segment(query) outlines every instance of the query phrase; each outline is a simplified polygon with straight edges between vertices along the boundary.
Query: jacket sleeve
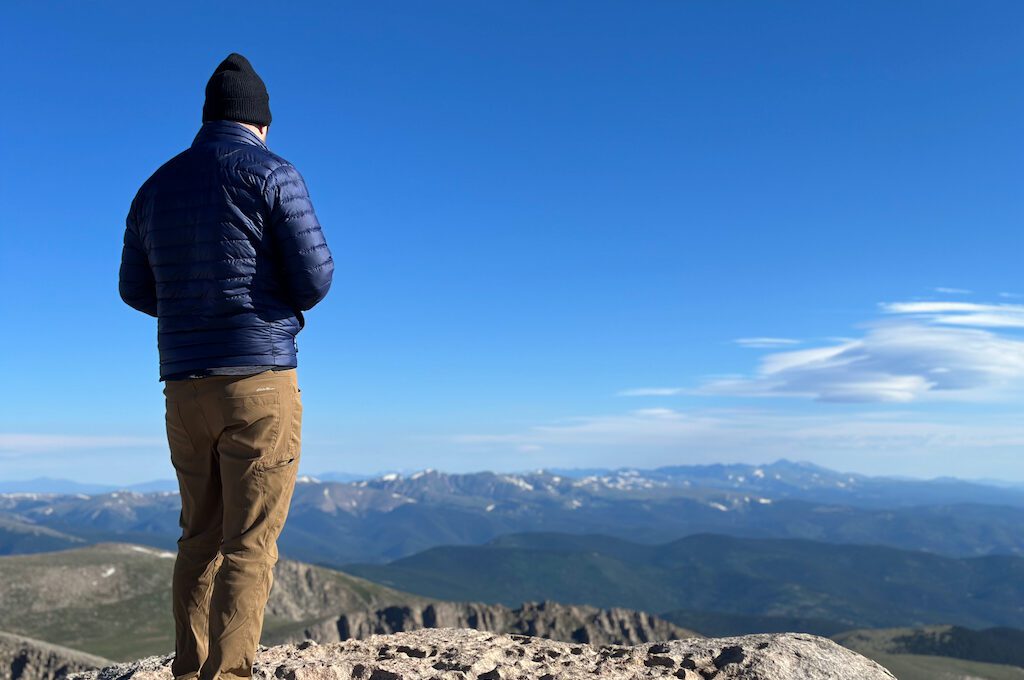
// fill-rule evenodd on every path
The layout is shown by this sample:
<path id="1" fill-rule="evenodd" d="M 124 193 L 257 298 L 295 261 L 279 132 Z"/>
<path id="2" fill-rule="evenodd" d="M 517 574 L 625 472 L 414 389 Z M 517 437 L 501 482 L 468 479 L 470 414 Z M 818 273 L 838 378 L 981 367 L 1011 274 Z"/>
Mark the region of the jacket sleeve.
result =
<path id="1" fill-rule="evenodd" d="M 157 304 L 154 277 L 138 232 L 134 217 L 135 213 L 135 205 L 134 201 L 127 217 L 119 275 L 119 290 L 122 300 L 135 309 L 151 316 L 157 317 Z"/>
<path id="2" fill-rule="evenodd" d="M 284 284 L 293 306 L 300 311 L 310 310 L 325 297 L 331 285 L 334 269 L 334 261 L 313 208 L 304 179 L 295 167 L 289 164 L 283 164 L 273 171 L 266 181 L 265 196 L 269 209 L 269 229 L 271 241 L 284 277 Z"/>

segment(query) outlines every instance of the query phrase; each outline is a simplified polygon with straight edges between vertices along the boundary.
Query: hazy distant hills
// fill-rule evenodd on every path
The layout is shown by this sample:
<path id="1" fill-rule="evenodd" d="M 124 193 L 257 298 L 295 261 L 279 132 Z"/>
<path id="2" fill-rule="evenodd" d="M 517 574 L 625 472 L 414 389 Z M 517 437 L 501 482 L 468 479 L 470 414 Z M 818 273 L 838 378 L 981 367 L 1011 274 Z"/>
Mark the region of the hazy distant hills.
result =
<path id="1" fill-rule="evenodd" d="M 88 542 L 85 539 L 55 530 L 28 519 L 24 519 L 15 514 L 0 514 L 0 554 L 14 554 L 63 549 L 83 545 Z"/>
<path id="2" fill-rule="evenodd" d="M 39 477 L 28 480 L 0 480 L 0 493 L 90 494 L 98 494 L 119 491 L 134 491 L 141 492 L 164 491 L 177 491 L 177 483 L 173 480 L 158 480 L 122 486 L 116 485 L 92 484 L 57 478 Z"/>
<path id="3" fill-rule="evenodd" d="M 758 494 L 776 499 L 792 499 L 825 503 L 885 508 L 940 504 L 979 503 L 1024 507 L 1024 484 L 968 481 L 950 477 L 927 480 L 871 476 L 834 471 L 811 463 L 780 460 L 769 465 L 719 464 L 662 467 L 651 470 L 634 470 L 623 468 L 614 470 L 594 469 L 578 472 L 568 469 L 550 472 L 575 478 L 606 479 L 637 474 L 657 484 Z"/>
<path id="4" fill-rule="evenodd" d="M 280 542 L 282 553 L 291 558 L 327 565 L 388 561 L 441 545 L 484 543 L 504 534 L 524 532 L 601 533 L 646 543 L 661 543 L 699 532 L 751 537 L 796 538 L 837 543 L 877 544 L 954 556 L 1024 553 L 1024 494 L 1016 489 L 991 487 L 956 480 L 908 481 L 839 474 L 811 465 L 782 461 L 766 466 L 700 466 L 618 471 L 574 477 L 545 471 L 519 475 L 492 473 L 450 474 L 432 471 L 347 482 L 326 482 L 306 477 L 297 486 L 289 519 Z M 174 549 L 180 500 L 174 492 L 112 492 L 100 494 L 0 494 L 0 554 L 28 553 L 103 541 L 131 542 Z"/>
<path id="5" fill-rule="evenodd" d="M 429 469 L 406 475 L 397 473 L 370 475 L 339 472 L 321 473 L 306 480 L 347 484 L 372 480 L 417 493 L 432 488 L 436 491 L 448 486 L 447 478 L 458 480 L 452 484 L 475 496 L 486 491 L 488 477 L 503 479 L 518 479 L 545 487 L 560 487 L 563 479 L 573 480 L 571 485 L 593 489 L 601 487 L 611 490 L 702 489 L 761 495 L 772 499 L 789 499 L 880 508 L 941 504 L 978 503 L 1024 507 L 1024 483 L 999 480 L 973 481 L 947 477 L 927 480 L 874 476 L 834 471 L 808 462 L 791 462 L 783 459 L 766 465 L 722 464 L 667 466 L 651 469 L 621 468 L 553 468 L 527 472 L 502 474 L 489 472 L 448 474 Z M 31 480 L 0 481 L 0 493 L 81 494 L 102 494 L 120 491 L 147 492 L 176 491 L 176 482 L 171 478 L 127 485 L 91 484 L 56 478 L 39 477 Z"/>
<path id="6" fill-rule="evenodd" d="M 565 603 L 587 603 L 602 607 L 617 606 L 648 611 L 701 631 L 698 620 L 677 620 L 672 610 L 690 610 L 832 622 L 832 630 L 808 632 L 835 633 L 835 628 L 886 627 L 952 623 L 975 628 L 995 626 L 1024 627 L 1024 557 L 1001 556 L 960 559 L 877 546 L 833 545 L 810 541 L 750 539 L 713 535 L 695 535 L 660 545 L 643 545 L 603 535 L 509 534 L 482 546 L 440 546 L 386 565 L 346 565 L 345 571 L 400 590 L 438 598 L 460 597 L 489 602 L 513 603 L 525 600 L 550 599 Z"/>
<path id="7" fill-rule="evenodd" d="M 45 477 L 39 477 L 26 480 L 0 480 L 0 494 L 103 494 L 120 491 L 141 492 L 154 492 L 177 491 L 177 482 L 173 479 L 157 479 L 146 482 L 124 485 L 84 483 L 65 479 Z M 345 473 L 328 473 L 318 477 L 323 481 L 351 482 L 365 479 L 371 476 Z"/>

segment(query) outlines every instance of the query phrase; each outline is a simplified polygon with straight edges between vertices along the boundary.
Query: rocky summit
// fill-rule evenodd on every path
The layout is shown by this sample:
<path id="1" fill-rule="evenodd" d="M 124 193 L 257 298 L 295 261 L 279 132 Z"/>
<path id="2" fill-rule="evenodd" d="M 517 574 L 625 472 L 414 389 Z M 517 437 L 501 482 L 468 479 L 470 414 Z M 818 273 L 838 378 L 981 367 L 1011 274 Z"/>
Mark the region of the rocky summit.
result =
<path id="1" fill-rule="evenodd" d="M 629 646 L 573 644 L 524 635 L 502 635 L 470 629 L 431 628 L 320 645 L 311 641 L 260 649 L 253 675 L 255 680 L 561 680 L 676 678 L 684 680 L 895 680 L 893 675 L 877 664 L 824 638 L 803 634 L 766 634 L 714 639 L 694 638 Z M 171 680 L 170 656 L 154 657 L 69 676 L 69 680 Z"/>
<path id="2" fill-rule="evenodd" d="M 96 668 L 110 664 L 109 660 L 31 638 L 0 632 L 0 680 L 59 680 L 71 672 Z"/>

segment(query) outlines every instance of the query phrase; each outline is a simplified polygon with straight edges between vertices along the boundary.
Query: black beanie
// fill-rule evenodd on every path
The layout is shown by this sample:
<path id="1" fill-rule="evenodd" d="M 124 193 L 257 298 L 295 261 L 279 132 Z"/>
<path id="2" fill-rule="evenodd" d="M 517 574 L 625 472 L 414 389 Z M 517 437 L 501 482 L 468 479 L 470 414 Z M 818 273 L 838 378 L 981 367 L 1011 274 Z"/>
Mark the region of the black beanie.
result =
<path id="1" fill-rule="evenodd" d="M 202 122 L 214 120 L 229 120 L 262 126 L 271 124 L 271 114 L 269 106 L 269 96 L 264 83 L 245 57 L 237 53 L 232 53 L 218 65 L 206 86 L 206 97 L 203 109 Z"/>

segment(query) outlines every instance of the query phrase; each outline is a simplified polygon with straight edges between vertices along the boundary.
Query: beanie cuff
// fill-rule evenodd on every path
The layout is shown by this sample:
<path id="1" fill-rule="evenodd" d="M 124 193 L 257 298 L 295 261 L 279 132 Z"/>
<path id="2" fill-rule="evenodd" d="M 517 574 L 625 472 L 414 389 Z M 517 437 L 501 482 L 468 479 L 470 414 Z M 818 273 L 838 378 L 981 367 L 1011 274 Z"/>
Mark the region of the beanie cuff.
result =
<path id="1" fill-rule="evenodd" d="M 212 102 L 208 100 L 203 110 L 203 121 L 216 120 L 230 120 L 248 123 L 259 126 L 266 126 L 271 123 L 272 117 L 269 107 L 269 97 L 224 97 Z"/>

